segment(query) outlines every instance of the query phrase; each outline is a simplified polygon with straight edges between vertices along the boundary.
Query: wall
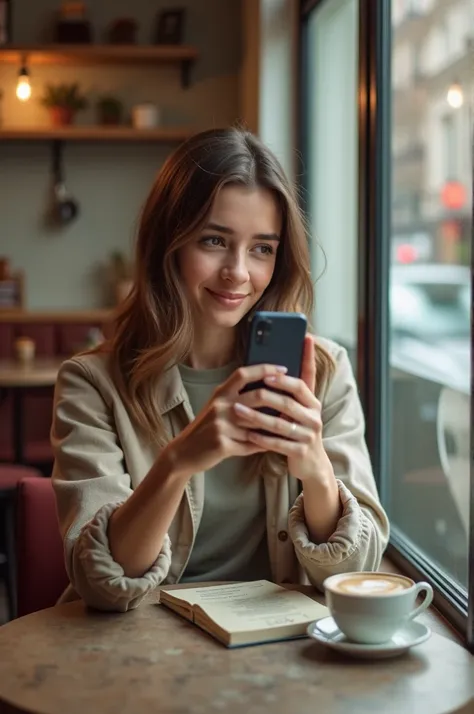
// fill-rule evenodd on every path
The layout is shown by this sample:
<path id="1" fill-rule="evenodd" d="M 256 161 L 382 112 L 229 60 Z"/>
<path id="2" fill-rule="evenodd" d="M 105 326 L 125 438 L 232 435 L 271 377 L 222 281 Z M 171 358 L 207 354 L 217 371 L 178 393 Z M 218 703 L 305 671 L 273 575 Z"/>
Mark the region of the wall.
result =
<path id="1" fill-rule="evenodd" d="M 316 285 L 316 306 L 314 320 L 317 333 L 336 340 L 348 348 L 355 347 L 357 339 L 357 254 L 358 246 L 357 207 L 358 185 L 357 171 L 358 151 L 357 86 L 358 50 L 358 0 L 334 0 L 323 4 L 311 15 L 308 42 L 311 49 L 306 70 L 311 82 L 308 109 L 311 132 L 308 144 L 308 153 L 310 184 L 308 188 L 308 206 L 311 224 L 312 272 Z"/>
<path id="2" fill-rule="evenodd" d="M 297 69 L 296 24 L 298 20 L 297 4 L 292 0 L 261 0 L 261 28 L 260 61 L 261 73 L 259 103 L 260 121 L 259 131 L 262 138 L 276 153 L 287 173 L 293 177 L 295 171 L 296 117 L 296 84 Z"/>
<path id="3" fill-rule="evenodd" d="M 297 0 L 242 0 L 242 18 L 244 30 L 244 58 L 240 80 L 242 114 L 248 127 L 259 135 L 278 157 L 289 176 L 294 177 L 298 167 L 296 148 L 296 143 L 297 31 L 299 13 Z"/>
<path id="4" fill-rule="evenodd" d="M 106 304 L 108 293 L 102 277 L 104 265 L 114 249 L 130 249 L 139 212 L 154 176 L 171 147 L 158 144 L 67 144 L 65 150 L 67 185 L 81 204 L 80 219 L 68 228 L 55 233 L 45 227 L 44 214 L 50 183 L 50 146 L 46 143 L 0 143 L 0 255 L 9 255 L 15 267 L 26 270 L 28 307 L 32 309 L 97 307 Z M 239 79 L 241 44 L 241 19 L 240 0 L 167 0 L 165 4 L 134 0 L 133 13 L 139 24 L 138 42 L 150 43 L 154 17 L 161 7 L 187 6 L 186 42 L 197 46 L 201 56 L 193 71 L 193 84 L 189 90 L 181 89 L 179 68 L 163 66 L 71 68 L 32 67 L 32 84 L 34 95 L 27 104 L 20 104 L 15 96 L 17 66 L 0 64 L 0 88 L 4 93 L 2 112 L 4 126 L 48 124 L 48 115 L 38 102 L 44 82 L 79 79 L 93 99 L 103 92 L 116 92 L 122 95 L 127 109 L 139 101 L 152 100 L 160 105 L 164 124 L 189 124 L 198 129 L 233 123 L 239 116 Z M 37 43 L 46 38 L 44 27 L 58 5 L 58 0 L 15 0 L 14 41 L 18 44 Z M 100 3 L 88 3 L 97 41 L 111 20 L 131 13 L 129 0 L 104 0 Z M 93 109 L 78 114 L 78 123 L 94 123 Z"/>

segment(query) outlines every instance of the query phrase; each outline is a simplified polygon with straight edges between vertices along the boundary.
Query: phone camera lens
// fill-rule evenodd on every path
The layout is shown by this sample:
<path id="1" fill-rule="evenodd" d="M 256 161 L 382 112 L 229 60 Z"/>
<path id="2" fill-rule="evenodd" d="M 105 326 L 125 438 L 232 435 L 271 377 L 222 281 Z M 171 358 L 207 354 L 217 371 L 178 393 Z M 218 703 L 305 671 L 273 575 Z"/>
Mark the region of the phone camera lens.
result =
<path id="1" fill-rule="evenodd" d="M 266 342 L 267 335 L 270 331 L 271 327 L 268 321 L 259 321 L 256 327 L 256 341 L 258 344 L 262 344 Z"/>

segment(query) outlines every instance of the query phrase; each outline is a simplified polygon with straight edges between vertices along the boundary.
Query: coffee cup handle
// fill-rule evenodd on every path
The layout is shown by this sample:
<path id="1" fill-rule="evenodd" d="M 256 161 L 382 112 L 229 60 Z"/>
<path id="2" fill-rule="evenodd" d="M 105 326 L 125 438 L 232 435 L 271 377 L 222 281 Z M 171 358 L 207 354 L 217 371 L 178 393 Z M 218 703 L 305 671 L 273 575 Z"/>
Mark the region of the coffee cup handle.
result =
<path id="1" fill-rule="evenodd" d="M 425 591 L 425 596 L 423 602 L 412 611 L 409 615 L 408 619 L 410 620 L 415 618 L 422 612 L 428 608 L 432 602 L 433 598 L 433 590 L 430 584 L 424 582 L 420 582 L 415 585 L 415 599 L 421 592 Z"/>

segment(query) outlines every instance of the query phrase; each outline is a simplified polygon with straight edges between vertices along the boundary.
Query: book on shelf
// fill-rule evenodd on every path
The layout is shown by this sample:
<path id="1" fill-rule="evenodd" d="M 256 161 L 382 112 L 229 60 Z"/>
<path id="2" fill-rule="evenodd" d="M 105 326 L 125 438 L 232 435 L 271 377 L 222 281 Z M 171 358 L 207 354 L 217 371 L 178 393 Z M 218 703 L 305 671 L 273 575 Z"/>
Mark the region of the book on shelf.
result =
<path id="1" fill-rule="evenodd" d="M 160 591 L 160 603 L 193 623 L 228 647 L 244 646 L 282 640 L 305 637 L 308 624 L 329 614 L 327 608 L 301 592 L 286 588 L 266 580 L 164 590 Z"/>

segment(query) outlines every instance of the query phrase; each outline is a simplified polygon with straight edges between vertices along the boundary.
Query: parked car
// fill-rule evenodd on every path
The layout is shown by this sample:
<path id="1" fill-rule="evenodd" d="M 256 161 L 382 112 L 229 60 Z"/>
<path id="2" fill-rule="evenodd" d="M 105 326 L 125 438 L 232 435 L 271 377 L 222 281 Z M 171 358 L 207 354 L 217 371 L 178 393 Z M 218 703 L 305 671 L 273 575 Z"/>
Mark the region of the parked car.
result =
<path id="1" fill-rule="evenodd" d="M 436 264 L 407 264 L 393 266 L 391 270 L 390 293 L 390 360 L 392 366 L 461 391 L 468 391 L 470 382 L 470 317 L 471 297 L 470 270 L 467 266 Z"/>

